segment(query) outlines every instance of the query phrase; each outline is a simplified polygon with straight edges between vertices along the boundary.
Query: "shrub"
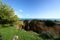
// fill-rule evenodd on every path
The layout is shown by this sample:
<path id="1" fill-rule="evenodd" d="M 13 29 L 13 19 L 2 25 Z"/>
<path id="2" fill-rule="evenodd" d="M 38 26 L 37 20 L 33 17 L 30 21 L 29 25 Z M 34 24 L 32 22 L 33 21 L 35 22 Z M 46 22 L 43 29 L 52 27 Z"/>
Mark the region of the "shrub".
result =
<path id="1" fill-rule="evenodd" d="M 6 4 L 2 2 L 0 2 L 0 23 L 1 25 L 8 24 L 17 24 L 18 20 L 17 14 L 16 16 L 13 9 L 14 8 L 12 8 Z M 3 11 L 2 12 L 2 10 L 3 10 Z"/>
<path id="2" fill-rule="evenodd" d="M 42 32 L 42 34 L 41 32 L 39 36 L 43 38 L 44 40 L 47 39 L 52 39 L 50 40 L 54 39 L 54 37 L 51 33 L 47 32 Z"/>
<path id="3" fill-rule="evenodd" d="M 60 38 L 56 38 L 55 40 L 60 40 Z"/>
<path id="4" fill-rule="evenodd" d="M 53 21 L 49 20 L 48 20 L 44 22 L 46 26 L 54 26 L 55 24 Z"/>

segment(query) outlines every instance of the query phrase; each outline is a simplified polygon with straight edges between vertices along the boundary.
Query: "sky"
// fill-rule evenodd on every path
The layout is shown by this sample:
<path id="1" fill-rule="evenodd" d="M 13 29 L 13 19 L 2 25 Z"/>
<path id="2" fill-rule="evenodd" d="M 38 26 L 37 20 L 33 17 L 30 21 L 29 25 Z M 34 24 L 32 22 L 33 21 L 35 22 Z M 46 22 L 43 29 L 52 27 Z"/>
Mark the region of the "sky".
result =
<path id="1" fill-rule="evenodd" d="M 16 15 L 20 18 L 60 18 L 60 0 L 1 0 L 6 3 L 13 8 Z"/>

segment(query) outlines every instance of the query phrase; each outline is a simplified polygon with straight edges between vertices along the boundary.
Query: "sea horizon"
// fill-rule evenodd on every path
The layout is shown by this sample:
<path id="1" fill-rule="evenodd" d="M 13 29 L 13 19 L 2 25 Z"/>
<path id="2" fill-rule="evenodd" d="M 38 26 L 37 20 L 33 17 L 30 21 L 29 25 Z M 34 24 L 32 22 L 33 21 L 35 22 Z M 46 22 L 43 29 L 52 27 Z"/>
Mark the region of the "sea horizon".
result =
<path id="1" fill-rule="evenodd" d="M 18 18 L 21 20 L 31 20 L 35 19 L 40 20 L 55 20 L 60 21 L 60 18 Z"/>

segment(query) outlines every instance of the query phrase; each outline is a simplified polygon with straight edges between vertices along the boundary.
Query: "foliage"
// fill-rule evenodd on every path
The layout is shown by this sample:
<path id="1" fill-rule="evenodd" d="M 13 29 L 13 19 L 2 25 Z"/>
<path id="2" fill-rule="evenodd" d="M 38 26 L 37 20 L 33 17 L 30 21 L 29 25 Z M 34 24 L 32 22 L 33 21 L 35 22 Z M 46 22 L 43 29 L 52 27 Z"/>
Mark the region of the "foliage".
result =
<path id="1" fill-rule="evenodd" d="M 56 24 L 52 21 L 50 20 L 46 20 L 48 21 L 45 21 L 45 25 L 49 27 L 50 26 L 54 26 Z"/>
<path id="2" fill-rule="evenodd" d="M 2 2 L 0 2 L 0 24 L 16 24 L 18 20 L 17 14 L 16 16 L 14 13 L 14 12 L 13 8 L 12 8 L 6 4 Z"/>
<path id="3" fill-rule="evenodd" d="M 3 40 L 12 40 L 15 35 L 18 35 L 19 36 L 19 40 L 41 40 L 43 39 L 39 37 L 37 33 L 33 32 L 29 32 L 28 30 L 28 32 L 24 30 L 19 30 L 14 27 L 7 27 L 3 28 L 4 27 L 0 28 L 0 33 L 2 34 Z M 12 30 L 13 30 L 13 31 L 12 32 Z"/>
<path id="4" fill-rule="evenodd" d="M 50 40 L 54 39 L 54 36 L 50 33 L 45 31 L 45 32 L 40 33 L 40 35 L 39 36 L 43 38 L 45 40 L 51 39 Z"/>
<path id="5" fill-rule="evenodd" d="M 60 40 L 60 36 L 59 38 L 55 38 L 55 40 Z"/>

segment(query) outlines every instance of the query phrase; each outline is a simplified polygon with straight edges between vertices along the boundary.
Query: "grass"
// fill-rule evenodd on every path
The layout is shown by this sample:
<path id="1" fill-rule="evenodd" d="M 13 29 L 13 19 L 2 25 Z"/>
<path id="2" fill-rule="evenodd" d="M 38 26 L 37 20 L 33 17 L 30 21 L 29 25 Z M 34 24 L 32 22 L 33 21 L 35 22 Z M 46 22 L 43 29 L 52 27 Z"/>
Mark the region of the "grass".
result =
<path id="1" fill-rule="evenodd" d="M 3 38 L 3 40 L 12 40 L 13 37 L 17 31 L 16 28 L 10 27 L 3 27 L 5 28 L 0 28 L 0 33 L 2 34 Z"/>
<path id="2" fill-rule="evenodd" d="M 12 40 L 14 35 L 18 35 L 19 36 L 19 40 L 42 40 L 42 38 L 38 37 L 38 34 L 36 33 L 23 30 L 19 30 L 14 27 L 5 27 L 3 28 L 4 27 L 0 28 L 0 32 L 2 35 L 3 36 L 3 40 Z"/>

